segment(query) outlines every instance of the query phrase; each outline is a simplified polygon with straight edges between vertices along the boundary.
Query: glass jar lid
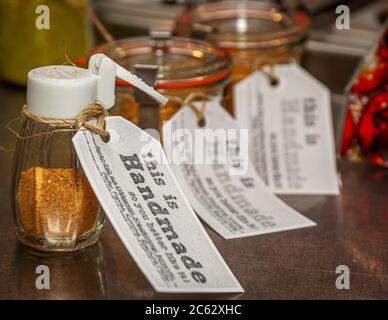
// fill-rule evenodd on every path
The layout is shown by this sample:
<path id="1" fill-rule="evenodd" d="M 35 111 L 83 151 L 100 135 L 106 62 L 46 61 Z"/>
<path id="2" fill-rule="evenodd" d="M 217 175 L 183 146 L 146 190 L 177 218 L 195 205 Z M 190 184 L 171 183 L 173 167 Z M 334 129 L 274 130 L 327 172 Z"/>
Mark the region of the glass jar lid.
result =
<path id="1" fill-rule="evenodd" d="M 190 28 L 192 33 L 202 33 L 206 34 L 206 38 L 214 40 L 222 47 L 231 49 L 234 48 L 260 48 L 264 49 L 297 43 L 306 39 L 310 19 L 307 14 L 299 10 L 286 10 L 285 8 L 273 3 L 253 1 L 221 1 L 201 5 L 192 11 L 189 18 Z"/>
<path id="2" fill-rule="evenodd" d="M 152 65 L 157 66 L 157 71 L 155 83 L 155 87 L 159 89 L 163 89 L 184 88 L 209 84 L 225 79 L 230 75 L 231 69 L 231 62 L 228 53 L 224 50 L 206 42 L 192 39 L 175 37 L 164 39 L 157 39 L 148 37 L 133 38 L 123 39 L 103 46 L 94 51 L 104 53 L 129 71 L 134 72 L 137 65 Z M 118 85 L 127 85 L 119 81 Z"/>

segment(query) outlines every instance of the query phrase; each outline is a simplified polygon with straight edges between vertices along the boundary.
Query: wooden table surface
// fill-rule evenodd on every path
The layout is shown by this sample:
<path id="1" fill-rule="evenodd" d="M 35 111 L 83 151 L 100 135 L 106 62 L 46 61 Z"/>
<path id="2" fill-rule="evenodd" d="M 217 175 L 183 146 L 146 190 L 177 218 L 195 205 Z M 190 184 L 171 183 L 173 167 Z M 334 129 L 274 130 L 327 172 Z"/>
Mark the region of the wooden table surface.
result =
<path id="1" fill-rule="evenodd" d="M 288 204 L 317 223 L 317 227 L 226 241 L 205 225 L 211 238 L 246 291 L 240 295 L 209 294 L 205 295 L 179 294 L 156 294 L 125 249 L 109 223 L 105 225 L 100 241 L 97 245 L 74 255 L 62 256 L 37 256 L 18 243 L 13 228 L 13 218 L 10 203 L 10 169 L 15 138 L 3 128 L 5 123 L 16 116 L 25 100 L 25 90 L 0 85 L 0 145 L 4 147 L 0 151 L 0 299 L 90 299 L 107 298 L 111 299 L 196 298 L 290 299 L 299 298 L 328 299 L 349 298 L 388 298 L 388 170 L 340 161 L 338 165 L 342 183 L 341 196 L 281 196 Z M 331 87 L 329 68 L 325 68 L 325 59 L 307 56 L 305 62 L 308 69 Z M 35 286 L 35 269 L 40 264 L 48 265 L 51 271 L 50 290 L 37 290 Z M 350 268 L 350 290 L 338 290 L 335 285 L 336 269 L 341 264 Z M 342 74 L 344 79 L 349 75 L 355 63 L 346 65 L 336 58 L 334 90 L 339 90 L 344 84 L 337 75 Z M 339 110 L 334 110 L 334 117 L 338 118 Z"/>

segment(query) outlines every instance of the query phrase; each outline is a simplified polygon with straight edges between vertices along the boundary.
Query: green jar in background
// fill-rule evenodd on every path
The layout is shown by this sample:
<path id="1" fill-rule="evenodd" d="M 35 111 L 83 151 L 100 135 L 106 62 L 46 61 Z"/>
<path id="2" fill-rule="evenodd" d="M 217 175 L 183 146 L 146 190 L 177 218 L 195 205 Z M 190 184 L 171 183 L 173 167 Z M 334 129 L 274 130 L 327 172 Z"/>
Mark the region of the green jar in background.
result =
<path id="1" fill-rule="evenodd" d="M 84 4 L 86 0 L 0 0 L 0 77 L 5 81 L 25 86 L 27 78 L 27 73 L 30 69 L 44 65 L 63 64 L 66 60 L 66 55 L 72 60 L 85 55 L 91 46 L 91 28 L 87 22 L 81 10 L 74 6 L 74 4 Z M 38 29 L 36 26 L 36 20 L 42 14 L 36 12 L 38 6 L 45 5 L 49 10 L 49 29 Z"/>

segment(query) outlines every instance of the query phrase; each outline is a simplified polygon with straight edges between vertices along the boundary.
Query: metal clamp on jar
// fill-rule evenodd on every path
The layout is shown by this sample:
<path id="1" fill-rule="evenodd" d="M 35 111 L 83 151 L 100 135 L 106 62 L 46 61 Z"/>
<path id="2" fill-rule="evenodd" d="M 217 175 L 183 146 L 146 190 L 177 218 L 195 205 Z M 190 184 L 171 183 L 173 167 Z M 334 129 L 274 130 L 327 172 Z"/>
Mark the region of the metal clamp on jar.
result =
<path id="1" fill-rule="evenodd" d="M 155 114 L 151 114 L 156 110 L 149 107 L 149 103 L 142 98 L 131 86 L 119 81 L 116 90 L 117 102 L 111 113 L 115 115 L 120 115 L 144 128 L 160 129 L 162 122 L 169 119 L 182 105 L 187 97 L 195 95 L 203 97 L 204 94 L 209 97 L 216 96 L 222 97 L 231 72 L 231 61 L 226 51 L 206 42 L 187 38 L 172 37 L 170 32 L 153 30 L 150 37 L 127 38 L 101 47 L 95 51 L 101 52 L 108 56 L 128 70 L 144 78 L 147 83 L 154 86 L 158 91 L 169 98 L 169 102 Z"/>

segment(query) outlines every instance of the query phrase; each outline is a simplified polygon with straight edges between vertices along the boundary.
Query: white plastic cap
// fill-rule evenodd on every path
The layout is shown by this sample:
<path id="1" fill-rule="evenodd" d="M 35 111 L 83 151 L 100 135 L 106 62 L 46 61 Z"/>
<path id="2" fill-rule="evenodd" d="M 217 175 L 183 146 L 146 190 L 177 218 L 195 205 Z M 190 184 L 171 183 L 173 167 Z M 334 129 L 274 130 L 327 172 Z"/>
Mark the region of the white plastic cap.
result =
<path id="1" fill-rule="evenodd" d="M 50 66 L 37 68 L 32 70 L 28 73 L 27 92 L 27 107 L 30 112 L 38 116 L 60 119 L 72 119 L 89 104 L 96 100 L 97 96 L 97 79 L 89 70 L 70 66 L 61 65 L 59 66 Z"/>
<path id="2" fill-rule="evenodd" d="M 90 104 L 96 101 L 100 102 L 108 109 L 114 105 L 115 99 L 115 78 L 116 76 L 145 92 L 162 105 L 166 104 L 168 100 L 154 89 L 150 87 L 134 75 L 117 64 L 114 61 L 102 54 L 97 54 L 91 57 L 89 64 L 89 70 L 76 67 L 63 65 L 42 67 L 31 70 L 28 74 L 27 91 L 27 107 L 30 112 L 38 116 L 57 119 L 72 119 L 78 115 L 82 110 Z"/>

